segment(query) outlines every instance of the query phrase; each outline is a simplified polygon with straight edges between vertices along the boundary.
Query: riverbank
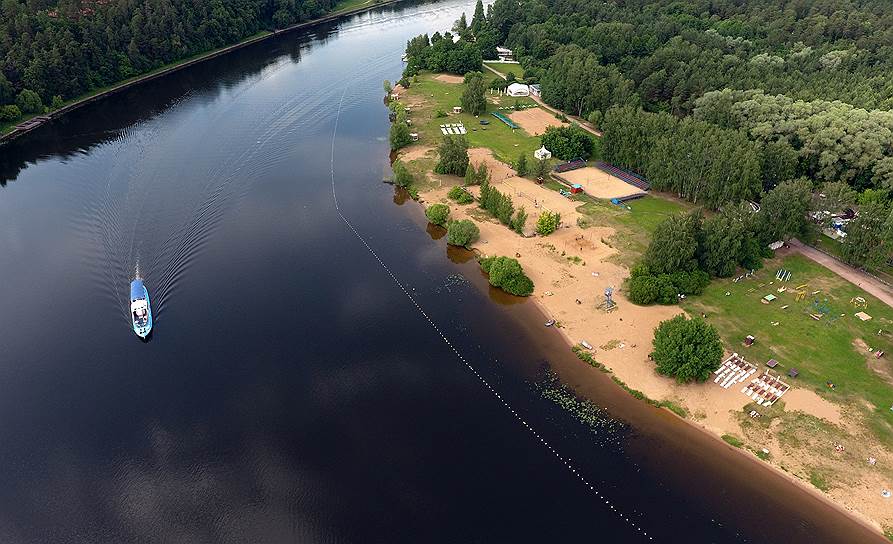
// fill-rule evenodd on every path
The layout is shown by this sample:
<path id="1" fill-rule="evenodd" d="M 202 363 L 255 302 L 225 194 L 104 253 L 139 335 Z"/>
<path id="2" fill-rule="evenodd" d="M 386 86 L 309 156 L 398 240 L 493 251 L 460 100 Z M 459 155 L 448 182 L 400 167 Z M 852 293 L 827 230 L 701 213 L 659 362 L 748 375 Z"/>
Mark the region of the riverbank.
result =
<path id="1" fill-rule="evenodd" d="M 264 31 L 234 44 L 193 56 L 104 88 L 98 89 L 80 97 L 66 102 L 61 108 L 44 113 L 25 116 L 0 131 L 0 146 L 83 106 L 108 97 L 130 88 L 245 47 L 255 44 L 275 36 L 279 36 L 294 31 L 370 10 L 376 8 L 398 3 L 404 0 L 347 0 L 344 7 L 336 10 L 322 17 L 271 31 Z"/>
<path id="2" fill-rule="evenodd" d="M 671 407 L 689 423 L 745 453 L 758 466 L 767 467 L 880 532 L 893 525 L 889 502 L 879 493 L 893 482 L 893 455 L 870 430 L 866 414 L 848 405 L 830 401 L 805 384 L 794 388 L 771 411 L 754 405 L 736 388 L 725 389 L 713 383 L 680 385 L 656 373 L 649 357 L 653 329 L 664 320 L 684 312 L 679 306 L 636 306 L 626 300 L 622 288 L 629 266 L 644 249 L 653 227 L 668 214 L 686 209 L 684 204 L 651 197 L 631 203 L 615 220 L 609 203 L 572 201 L 558 194 L 552 184 L 539 185 L 515 174 L 507 162 L 538 147 L 538 139 L 526 135 L 524 121 L 512 117 L 523 129 L 510 132 L 497 122 L 485 127 L 463 113 L 435 119 L 433 110 L 450 111 L 450 101 L 458 102 L 461 85 L 426 75 L 408 89 L 400 89 L 401 102 L 411 107 L 413 127 L 420 133 L 420 144 L 400 151 L 399 157 L 416 176 L 419 199 L 423 204 L 448 203 L 453 219 L 470 219 L 478 225 L 482 236 L 472 247 L 481 254 L 516 257 L 536 286 L 532 299 L 546 317 L 557 321 L 559 332 L 569 347 L 585 342 L 595 348 L 589 353 L 632 393 Z M 439 134 L 432 127 L 459 121 L 468 129 L 469 154 L 472 165 L 487 164 L 495 188 L 512 197 L 516 209 L 523 205 L 529 215 L 525 236 L 520 236 L 492 219 L 474 203 L 462 206 L 446 198 L 450 187 L 463 183 L 460 178 L 432 174 Z M 532 236 L 538 214 L 547 209 L 561 213 L 563 227 L 547 237 Z M 610 313 L 599 308 L 606 287 L 614 287 L 618 308 Z M 768 281 L 787 256 L 781 256 L 777 262 L 768 262 L 758 281 Z M 728 351 L 741 351 L 733 337 L 724 338 Z M 489 95 L 490 107 L 506 107 L 501 98 Z M 729 280 L 717 281 L 715 289 L 733 289 Z M 747 415 L 756 407 L 763 413 L 758 420 Z M 844 452 L 835 451 L 835 444 L 845 444 Z M 477 197 L 476 186 L 468 189 Z M 543 327 L 541 334 L 554 334 Z M 764 361 L 755 357 L 755 366 Z"/>

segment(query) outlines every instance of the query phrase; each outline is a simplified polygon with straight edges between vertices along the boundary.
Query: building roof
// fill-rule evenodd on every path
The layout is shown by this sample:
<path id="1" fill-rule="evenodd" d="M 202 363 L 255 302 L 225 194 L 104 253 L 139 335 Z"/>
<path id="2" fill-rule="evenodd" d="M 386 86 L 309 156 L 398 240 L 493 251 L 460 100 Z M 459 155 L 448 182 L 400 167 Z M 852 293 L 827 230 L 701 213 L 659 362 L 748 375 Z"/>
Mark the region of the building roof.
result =
<path id="1" fill-rule="evenodd" d="M 529 93 L 529 89 L 528 85 L 522 84 L 516 82 L 509 85 L 508 84 L 507 90 L 508 92 L 519 91 L 528 91 Z"/>

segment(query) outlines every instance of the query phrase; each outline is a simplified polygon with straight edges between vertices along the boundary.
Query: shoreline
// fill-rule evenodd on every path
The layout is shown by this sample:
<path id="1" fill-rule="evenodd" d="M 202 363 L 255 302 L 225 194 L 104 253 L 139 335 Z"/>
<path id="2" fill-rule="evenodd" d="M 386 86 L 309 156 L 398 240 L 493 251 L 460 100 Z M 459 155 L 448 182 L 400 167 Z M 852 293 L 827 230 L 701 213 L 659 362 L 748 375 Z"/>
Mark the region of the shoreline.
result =
<path id="1" fill-rule="evenodd" d="M 601 380 L 591 372 L 598 369 L 573 355 L 570 348 L 585 340 L 597 349 L 587 352 L 614 377 L 611 387 L 626 397 L 643 397 L 642 408 L 667 407 L 665 413 L 677 408 L 688 417 L 673 414 L 719 449 L 746 462 L 746 468 L 770 465 L 764 475 L 787 476 L 780 481 L 798 483 L 792 490 L 802 491 L 871 532 L 881 543 L 890 521 L 883 502 L 877 502 L 878 475 L 865 473 L 866 481 L 835 487 L 829 492 L 815 488 L 803 459 L 803 446 L 788 447 L 767 436 L 762 446 L 771 450 L 771 461 L 757 457 L 755 446 L 735 447 L 722 440 L 723 435 L 741 436 L 744 430 L 741 418 L 749 399 L 712 383 L 681 385 L 656 373 L 647 356 L 651 350 L 652 330 L 662 321 L 685 312 L 678 306 L 637 306 L 627 301 L 622 286 L 630 270 L 616 259 L 628 250 L 615 248 L 614 236 L 619 232 L 609 223 L 574 224 L 585 217 L 577 210 L 581 203 L 568 200 L 553 190 L 516 176 L 511 167 L 497 158 L 494 150 L 472 143 L 469 152 L 470 164 L 487 163 L 492 186 L 512 197 L 516 206 L 525 205 L 530 215 L 526 230 L 530 233 L 542 208 L 560 212 L 564 226 L 548 236 L 521 237 L 476 208 L 477 204 L 459 205 L 445 197 L 450 187 L 464 184 L 461 178 L 432 174 L 436 138 L 422 134 L 424 143 L 402 149 L 396 154 L 405 163 L 420 166 L 421 185 L 416 187 L 422 207 L 438 202 L 449 205 L 452 219 L 469 219 L 479 226 L 481 237 L 470 249 L 482 255 L 515 257 L 534 283 L 533 306 L 541 316 L 530 330 L 535 337 L 542 337 L 542 321 L 554 318 L 560 325 L 562 350 L 574 358 L 580 376 L 573 388 L 583 394 L 585 399 L 601 401 L 601 397 L 584 396 L 589 383 Z M 841 416 L 842 407 L 820 397 L 807 388 L 798 388 L 799 393 L 785 397 L 787 412 L 808 414 L 845 427 L 853 425 Z M 413 107 L 415 125 L 424 128 L 428 94 L 413 94 L 413 87 L 405 90 L 407 105 Z M 613 285 L 619 308 L 609 313 L 598 309 L 604 288 Z M 893 461 L 888 452 L 882 452 L 886 465 Z M 477 198 L 478 187 L 467 188 Z M 735 449 L 752 450 L 732 454 Z M 779 496 L 785 491 L 777 486 Z"/>
<path id="2" fill-rule="evenodd" d="M 549 361 L 550 369 L 581 398 L 606 408 L 622 420 L 632 424 L 650 439 L 655 435 L 672 442 L 671 446 L 696 449 L 698 455 L 715 456 L 744 469 L 755 469 L 753 473 L 733 472 L 728 475 L 732 480 L 741 480 L 742 485 L 750 484 L 758 490 L 764 485 L 778 492 L 773 497 L 778 503 L 801 511 L 814 512 L 818 508 L 824 508 L 829 516 L 840 516 L 837 520 L 829 519 L 829 525 L 836 530 L 835 536 L 842 539 L 851 534 L 853 527 L 840 527 L 834 522 L 845 520 L 868 533 L 840 541 L 884 543 L 888 541 L 872 520 L 857 511 L 850 510 L 797 477 L 782 470 L 722 441 L 716 433 L 690 419 L 681 417 L 668 408 L 655 406 L 635 398 L 611 380 L 612 370 L 602 371 L 581 360 L 569 349 L 575 344 L 566 331 L 559 329 L 559 335 L 542 334 L 543 330 L 553 332 L 556 328 L 544 329 L 542 322 L 550 317 L 549 310 L 534 295 L 517 305 L 496 299 L 488 291 L 493 289 L 481 273 L 472 275 L 468 279 L 490 302 L 499 306 L 506 318 L 512 320 L 527 333 L 525 340 L 534 342 L 537 346 L 556 354 Z M 410 212 L 412 218 L 422 230 L 430 224 L 424 214 L 425 201 L 423 192 L 417 211 Z M 479 246 L 466 250 L 477 256 L 482 252 Z M 475 263 L 469 263 L 479 272 L 481 268 Z M 716 482 L 723 485 L 729 482 Z"/>
<path id="3" fill-rule="evenodd" d="M 0 135 L 0 147 L 53 121 L 88 104 L 98 101 L 133 87 L 215 58 L 257 43 L 298 30 L 371 10 L 380 7 L 396 4 L 405 0 L 383 0 L 383 1 L 330 13 L 316 19 L 295 24 L 285 28 L 267 31 L 228 46 L 206 52 L 187 60 L 182 60 L 148 73 L 112 85 L 108 88 L 94 92 L 53 111 L 21 119 L 10 131 Z M 18 129 L 14 127 L 36 119 L 41 120 L 25 129 Z"/>

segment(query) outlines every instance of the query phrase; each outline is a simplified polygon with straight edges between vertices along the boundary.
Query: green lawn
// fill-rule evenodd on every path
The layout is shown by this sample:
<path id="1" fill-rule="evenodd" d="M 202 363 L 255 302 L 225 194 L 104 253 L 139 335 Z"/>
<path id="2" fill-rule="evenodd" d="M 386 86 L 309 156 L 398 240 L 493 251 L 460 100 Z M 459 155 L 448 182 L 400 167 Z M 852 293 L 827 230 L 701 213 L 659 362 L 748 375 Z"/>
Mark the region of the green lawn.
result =
<path id="1" fill-rule="evenodd" d="M 496 62 L 486 62 L 485 65 L 490 67 L 502 74 L 507 76 L 510 71 L 519 79 L 523 79 L 525 72 L 521 64 Z"/>
<path id="2" fill-rule="evenodd" d="M 487 113 L 477 118 L 467 113 L 453 114 L 451 109 L 459 104 L 464 85 L 447 83 L 436 80 L 434 74 L 420 74 L 417 82 L 411 84 L 408 99 L 402 97 L 400 102 L 413 103 L 420 98 L 425 101 L 424 107 L 415 109 L 409 113 L 413 131 L 417 131 L 420 136 L 420 144 L 435 146 L 443 139 L 439 126 L 443 124 L 463 123 L 468 131 L 466 137 L 471 147 L 483 147 L 490 148 L 498 159 L 509 164 L 514 164 L 521 153 L 526 153 L 531 161 L 533 152 L 541 146 L 539 137 L 529 135 L 521 129 L 513 130 L 490 114 L 500 107 L 514 106 L 516 100 L 524 104 L 534 103 L 528 98 L 517 99 L 509 97 L 487 94 L 488 106 Z M 450 113 L 445 117 L 438 118 L 435 115 L 438 110 Z M 479 124 L 482 118 L 490 122 L 486 126 Z M 502 109 L 501 113 L 506 114 L 511 113 Z"/>
<path id="3" fill-rule="evenodd" d="M 731 279 L 714 280 L 703 295 L 685 301 L 683 308 L 696 316 L 706 312 L 708 321 L 715 325 L 728 349 L 740 353 L 761 370 L 771 357 L 781 363 L 776 369 L 785 375 L 792 366 L 800 372 L 799 378 L 787 379 L 795 386 L 806 387 L 835 402 L 850 405 L 868 415 L 869 426 L 886 445 L 893 446 L 893 336 L 893 309 L 819 265 L 799 255 L 793 255 L 782 259 L 770 260 L 755 276 L 735 283 Z M 864 323 L 853 315 L 858 310 L 850 301 L 855 296 L 861 296 L 869 302 L 865 312 L 874 318 Z M 879 360 L 866 351 L 855 347 L 853 341 L 859 338 L 872 348 L 883 350 L 890 354 Z M 775 272 L 782 267 L 793 272 L 792 280 L 784 284 L 774 280 Z M 807 283 L 805 300 L 797 301 L 792 288 Z M 750 347 L 742 346 L 743 339 L 748 334 L 756 336 L 756 343 Z M 760 299 L 771 292 L 779 298 L 770 304 L 761 304 Z M 820 306 L 829 312 L 818 321 L 808 315 L 818 312 Z M 781 293 L 776 290 L 786 284 L 790 291 Z M 868 368 L 869 359 L 878 371 Z M 828 388 L 826 382 L 834 383 L 835 389 Z"/>

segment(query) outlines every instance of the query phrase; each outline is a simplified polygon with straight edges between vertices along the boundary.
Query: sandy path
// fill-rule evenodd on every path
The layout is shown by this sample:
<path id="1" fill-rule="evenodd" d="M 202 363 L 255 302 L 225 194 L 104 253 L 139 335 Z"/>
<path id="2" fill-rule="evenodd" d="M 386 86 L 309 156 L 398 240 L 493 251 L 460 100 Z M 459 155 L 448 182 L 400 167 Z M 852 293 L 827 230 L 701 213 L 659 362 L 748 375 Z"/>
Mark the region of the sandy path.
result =
<path id="1" fill-rule="evenodd" d="M 881 300 L 889 306 L 893 307 L 893 288 L 868 274 L 843 263 L 836 259 L 811 247 L 807 246 L 796 239 L 792 239 L 787 243 L 792 249 L 826 268 Z"/>

